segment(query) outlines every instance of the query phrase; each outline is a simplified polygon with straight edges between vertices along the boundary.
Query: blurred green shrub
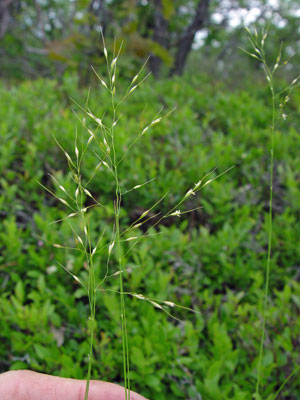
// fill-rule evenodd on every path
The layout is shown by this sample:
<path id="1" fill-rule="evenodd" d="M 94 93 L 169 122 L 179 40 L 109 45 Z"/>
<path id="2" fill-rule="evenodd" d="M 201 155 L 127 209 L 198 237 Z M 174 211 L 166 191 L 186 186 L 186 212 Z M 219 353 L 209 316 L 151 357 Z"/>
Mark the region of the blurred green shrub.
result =
<path id="1" fill-rule="evenodd" d="M 168 109 L 176 105 L 177 110 L 132 150 L 130 158 L 125 159 L 120 179 L 128 188 L 159 175 L 158 179 L 139 191 L 132 191 L 124 201 L 124 213 L 121 219 L 124 223 L 132 220 L 155 201 L 161 192 L 171 191 L 160 207 L 163 212 L 203 175 L 214 168 L 221 172 L 235 164 L 234 169 L 205 188 L 197 198 L 191 198 L 188 208 L 204 206 L 189 215 L 184 222 L 175 217 L 159 228 L 158 235 L 138 244 L 126 261 L 133 270 L 124 277 L 127 291 L 146 293 L 150 297 L 170 300 L 198 310 L 201 314 L 174 313 L 182 322 L 169 318 L 146 303 L 131 298 L 127 300 L 127 319 L 131 353 L 131 376 L 135 389 L 150 398 L 161 399 L 211 399 L 249 399 L 254 390 L 256 365 L 260 335 L 260 324 L 267 234 L 266 217 L 268 209 L 268 161 L 266 148 L 269 138 L 270 108 L 265 99 L 266 88 L 258 85 L 251 94 L 241 91 L 228 93 L 222 83 L 208 83 L 205 76 L 195 76 L 188 82 L 183 78 L 160 82 L 151 81 L 133 95 L 123 107 L 126 119 L 120 118 L 118 132 L 120 150 L 126 150 L 134 133 L 156 114 L 161 103 Z M 78 284 L 60 270 L 56 261 L 67 262 L 68 268 L 76 274 L 85 274 L 84 260 L 52 247 L 53 242 L 72 245 L 69 224 L 49 225 L 64 216 L 61 205 L 41 188 L 38 181 L 55 191 L 48 174 L 53 174 L 66 187 L 71 187 L 72 182 L 67 170 L 63 153 L 59 152 L 52 136 L 52 132 L 68 152 L 73 152 L 76 118 L 72 109 L 82 118 L 77 106 L 70 100 L 69 95 L 80 103 L 85 101 L 87 90 L 78 91 L 76 79 L 70 76 L 61 82 L 42 80 L 23 83 L 8 90 L 4 85 L 0 86 L 1 107 L 0 112 L 0 204 L 1 208 L 0 259 L 0 366 L 1 370 L 27 368 L 54 374 L 83 378 L 86 374 L 84 360 L 88 352 L 86 319 L 88 312 L 88 303 Z M 268 335 L 263 363 L 264 369 L 262 384 L 265 398 L 269 400 L 299 361 L 300 318 L 299 248 L 296 244 L 299 238 L 300 190 L 299 184 L 300 164 L 298 153 L 300 138 L 296 128 L 299 121 L 299 93 L 295 93 L 287 111 L 289 115 L 284 134 L 277 134 L 275 140 L 274 244 L 271 280 L 271 300 L 267 317 Z M 98 299 L 98 323 L 95 347 L 94 378 L 121 382 L 122 358 L 117 296 L 105 291 Z M 109 173 L 101 170 L 94 180 L 93 194 L 110 199 L 112 188 Z M 94 230 L 110 230 L 112 212 L 94 209 Z M 103 90 L 93 89 L 89 106 L 100 116 L 108 99 Z M 296 399 L 300 397 L 300 382 L 293 378 L 283 390 L 282 398 Z M 98 161 L 92 158 L 84 164 L 83 175 L 89 177 Z M 111 281 L 111 289 L 117 289 L 117 282 Z"/>

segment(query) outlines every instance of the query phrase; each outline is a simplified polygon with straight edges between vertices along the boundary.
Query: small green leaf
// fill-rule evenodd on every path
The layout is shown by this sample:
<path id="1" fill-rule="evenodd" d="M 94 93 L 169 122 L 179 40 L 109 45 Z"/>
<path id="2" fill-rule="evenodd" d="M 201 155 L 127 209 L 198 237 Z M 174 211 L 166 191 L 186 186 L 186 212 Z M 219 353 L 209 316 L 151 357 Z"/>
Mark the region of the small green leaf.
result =
<path id="1" fill-rule="evenodd" d="M 25 296 L 25 294 L 24 285 L 22 280 L 19 280 L 16 285 L 15 287 L 15 291 L 16 297 L 21 304 L 23 304 Z"/>
<path id="2" fill-rule="evenodd" d="M 160 382 L 160 381 L 156 376 L 152 375 L 148 375 L 147 377 L 146 375 L 145 381 L 146 385 L 150 386 L 151 387 L 155 390 L 157 391 L 161 391 Z"/>

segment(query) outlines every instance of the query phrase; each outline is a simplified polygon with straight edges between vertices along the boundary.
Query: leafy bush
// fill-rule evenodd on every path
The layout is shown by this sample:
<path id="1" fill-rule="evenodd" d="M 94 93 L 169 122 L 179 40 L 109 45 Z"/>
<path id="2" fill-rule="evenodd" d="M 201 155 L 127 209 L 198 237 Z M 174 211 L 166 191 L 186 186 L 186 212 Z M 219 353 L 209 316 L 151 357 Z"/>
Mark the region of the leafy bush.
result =
<path id="1" fill-rule="evenodd" d="M 260 333 L 267 234 L 268 190 L 268 160 L 266 148 L 269 138 L 270 106 L 265 98 L 266 88 L 258 85 L 251 94 L 243 91 L 229 93 L 221 82 L 208 83 L 204 76 L 196 76 L 189 83 L 183 78 L 160 82 L 151 81 L 122 105 L 125 118 L 119 120 L 118 145 L 122 150 L 128 148 L 131 132 L 138 132 L 145 122 L 156 115 L 162 103 L 167 109 L 176 106 L 177 110 L 132 150 L 132 157 L 124 160 L 120 178 L 124 186 L 131 187 L 159 175 L 158 179 L 138 191 L 132 191 L 124 201 L 120 223 L 125 226 L 153 204 L 162 192 L 171 191 L 160 205 L 162 214 L 206 173 L 217 167 L 216 173 L 235 165 L 234 169 L 208 185 L 197 198 L 192 196 L 187 205 L 187 210 L 203 206 L 189 214 L 184 222 L 175 216 L 157 230 L 159 234 L 139 243 L 126 260 L 129 270 L 123 278 L 126 290 L 194 308 L 198 313 L 188 313 L 185 309 L 173 312 L 176 319 L 170 318 L 147 303 L 134 298 L 126 298 L 128 331 L 131 359 L 131 379 L 135 389 L 151 399 L 198 399 L 247 399 L 254 393 Z M 80 103 L 88 96 L 85 88 L 78 94 L 76 78 L 67 77 L 61 82 L 42 80 L 23 83 L 8 90 L 2 85 L 0 89 L 2 104 L 0 111 L 0 145 L 1 187 L 0 196 L 2 227 L 0 235 L 1 254 L 0 259 L 1 292 L 0 307 L 1 341 L 0 348 L 1 370 L 27 368 L 48 373 L 79 378 L 86 378 L 86 359 L 89 349 L 86 321 L 89 313 L 87 299 L 79 285 L 58 266 L 57 261 L 65 263 L 66 251 L 53 248 L 53 242 L 72 246 L 73 241 L 69 226 L 65 220 L 59 225 L 49 223 L 65 217 L 62 205 L 39 185 L 37 180 L 63 198 L 63 193 L 55 188 L 48 174 L 52 174 L 65 188 L 72 188 L 73 183 L 62 153 L 58 149 L 52 137 L 53 132 L 68 153 L 74 152 L 74 104 L 68 97 L 68 93 Z M 274 235 L 271 282 L 271 298 L 267 316 L 267 333 L 262 378 L 263 398 L 272 399 L 277 389 L 300 361 L 297 353 L 300 331 L 299 249 L 295 244 L 299 238 L 300 190 L 298 185 L 300 166 L 297 152 L 300 140 L 296 127 L 299 117 L 299 94 L 295 93 L 294 100 L 289 103 L 284 133 L 275 136 Z M 102 292 L 98 297 L 93 378 L 122 382 L 122 348 L 117 295 L 112 292 Z M 109 238 L 114 211 L 94 208 L 92 236 L 105 229 Z M 110 176 L 103 170 L 94 178 L 93 195 L 109 200 L 113 189 Z M 101 88 L 91 92 L 90 108 L 101 115 L 109 99 Z M 67 269 L 80 277 L 85 277 L 84 258 L 67 255 Z M 297 399 L 300 395 L 299 380 L 291 379 L 280 394 L 282 398 Z M 91 158 L 84 164 L 83 175 L 87 180 L 95 167 L 95 160 Z M 110 290 L 118 290 L 118 282 L 112 279 L 109 285 Z"/>

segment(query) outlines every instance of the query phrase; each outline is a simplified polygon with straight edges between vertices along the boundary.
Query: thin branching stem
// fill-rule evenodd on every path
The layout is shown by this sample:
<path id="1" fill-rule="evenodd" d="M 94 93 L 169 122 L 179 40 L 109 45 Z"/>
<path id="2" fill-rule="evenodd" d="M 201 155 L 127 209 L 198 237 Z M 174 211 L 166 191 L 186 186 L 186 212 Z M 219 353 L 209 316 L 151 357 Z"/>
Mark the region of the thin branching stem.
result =
<path id="1" fill-rule="evenodd" d="M 130 396 L 129 355 L 129 350 L 127 329 L 126 320 L 126 310 L 123 285 L 122 260 L 120 234 L 120 213 L 122 194 L 118 176 L 118 166 L 115 142 L 114 128 L 116 119 L 115 90 L 115 82 L 113 82 L 111 76 L 115 76 L 116 72 L 116 65 L 114 65 L 113 72 L 110 76 L 111 88 L 111 98 L 113 114 L 113 118 L 111 128 L 111 138 L 112 156 L 111 160 L 114 173 L 115 185 L 115 202 L 114 206 L 115 218 L 115 240 L 119 270 L 120 272 L 119 280 L 120 290 L 120 306 L 121 316 L 122 334 L 123 368 L 124 376 L 125 396 L 125 400 L 130 400 Z"/>
<path id="2" fill-rule="evenodd" d="M 253 48 L 253 53 L 246 51 L 245 52 L 252 57 L 257 59 L 261 62 L 271 94 L 272 114 L 270 132 L 270 161 L 269 166 L 270 170 L 269 185 L 269 211 L 267 216 L 268 228 L 268 238 L 266 264 L 265 277 L 265 283 L 263 299 L 262 324 L 257 369 L 255 396 L 256 400 L 260 399 L 260 389 L 262 377 L 262 363 L 264 351 L 264 345 L 266 333 L 266 323 L 269 299 L 270 283 L 270 276 L 272 256 L 273 217 L 272 213 L 273 205 L 273 193 L 274 171 L 274 144 L 276 124 L 281 117 L 285 119 L 287 115 L 283 114 L 283 109 L 289 98 L 288 96 L 298 83 L 299 77 L 295 78 L 288 87 L 276 93 L 274 85 L 274 75 L 277 69 L 285 65 L 287 61 L 281 62 L 282 48 L 282 44 L 281 46 L 275 63 L 273 67 L 270 67 L 267 60 L 264 46 L 265 40 L 267 37 L 267 31 L 262 32 L 261 40 L 259 40 L 258 34 L 255 30 L 255 35 L 251 34 L 250 30 L 246 28 L 249 35 L 249 40 Z M 279 110 L 277 110 L 277 101 L 285 91 L 289 94 L 285 97 L 284 101 L 279 104 Z M 285 381 L 276 394 L 274 398 L 276 397 L 290 378 L 290 375 Z M 277 116 L 277 111 L 279 112 Z"/>
<path id="3" fill-rule="evenodd" d="M 258 400 L 261 377 L 263 353 L 266 327 L 266 317 L 268 306 L 269 285 L 270 275 L 270 270 L 272 247 L 272 240 L 273 220 L 272 216 L 273 196 L 273 186 L 274 164 L 274 146 L 275 124 L 276 111 L 275 104 L 275 98 L 273 84 L 273 78 L 271 77 L 269 81 L 270 88 L 272 96 L 272 120 L 271 131 L 270 154 L 270 169 L 269 192 L 269 203 L 268 226 L 268 245 L 266 267 L 265 288 L 264 292 L 263 315 L 262 330 L 261 334 L 259 354 L 257 375 L 256 388 L 256 397 Z"/>

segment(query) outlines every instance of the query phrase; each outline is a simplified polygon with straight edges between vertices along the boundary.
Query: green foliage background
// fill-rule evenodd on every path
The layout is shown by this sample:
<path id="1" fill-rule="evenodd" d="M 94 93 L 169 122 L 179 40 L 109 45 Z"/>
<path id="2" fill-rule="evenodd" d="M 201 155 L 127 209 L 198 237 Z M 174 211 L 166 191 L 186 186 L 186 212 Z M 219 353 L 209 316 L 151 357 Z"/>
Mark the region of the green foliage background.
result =
<path id="1" fill-rule="evenodd" d="M 194 74 L 186 77 L 156 82 L 152 79 L 127 100 L 118 127 L 118 151 L 124 151 L 130 140 L 157 112 L 162 103 L 167 110 L 176 105 L 176 111 L 141 140 L 124 162 L 120 178 L 124 186 L 129 188 L 157 176 L 154 182 L 125 196 L 121 223 L 125 226 L 153 204 L 165 191 L 171 191 L 158 210 L 165 211 L 206 173 L 216 168 L 219 173 L 234 165 L 232 170 L 206 187 L 197 197 L 191 197 L 187 208 L 204 207 L 180 219 L 174 216 L 157 229 L 159 234 L 139 243 L 125 261 L 131 269 L 125 276 L 125 290 L 195 308 L 197 314 L 178 309 L 171 310 L 178 320 L 170 318 L 149 304 L 130 297 L 126 299 L 133 388 L 150 399 L 250 399 L 255 388 L 257 360 L 261 330 L 267 235 L 270 106 L 268 88 L 258 81 L 246 83 L 245 88 L 231 91 L 220 81 Z M 74 153 L 75 128 L 82 129 L 71 109 L 79 109 L 70 101 L 69 95 L 82 104 L 87 96 L 87 89 L 78 89 L 77 78 L 66 74 L 61 81 L 39 79 L 8 87 L 3 82 L 0 87 L 1 106 L 0 111 L 0 210 L 2 219 L 0 238 L 0 367 L 1 371 L 28 368 L 46 373 L 85 379 L 88 349 L 87 300 L 79 285 L 57 265 L 58 260 L 79 276 L 86 274 L 83 258 L 51 246 L 57 242 L 72 247 L 74 240 L 67 223 L 49 224 L 66 216 L 63 206 L 39 186 L 38 180 L 63 198 L 64 194 L 54 187 L 48 173 L 53 174 L 65 188 L 73 189 L 63 153 L 57 147 L 51 135 L 55 135 L 70 155 Z M 295 91 L 286 111 L 289 119 L 279 124 L 275 139 L 274 229 L 270 300 L 267 315 L 267 331 L 263 361 L 262 399 L 272 399 L 280 385 L 299 363 L 300 306 L 299 257 L 300 172 L 299 147 L 299 92 Z M 118 296 L 110 292 L 100 292 L 98 298 L 93 378 L 122 383 L 122 351 Z M 92 185 L 93 195 L 111 203 L 111 210 L 93 209 L 93 237 L 105 229 L 108 239 L 112 229 L 113 213 L 113 187 L 109 174 L 100 169 Z M 102 115 L 110 101 L 104 90 L 96 86 L 91 92 L 90 107 L 98 115 Z M 296 375 L 284 388 L 279 398 L 297 400 L 300 396 L 299 380 Z M 98 161 L 91 156 L 86 159 L 83 174 L 88 179 Z M 118 280 L 111 278 L 108 288 L 118 290 Z M 101 253 L 97 270 L 101 274 Z M 120 85 L 126 87 L 124 77 Z"/>

